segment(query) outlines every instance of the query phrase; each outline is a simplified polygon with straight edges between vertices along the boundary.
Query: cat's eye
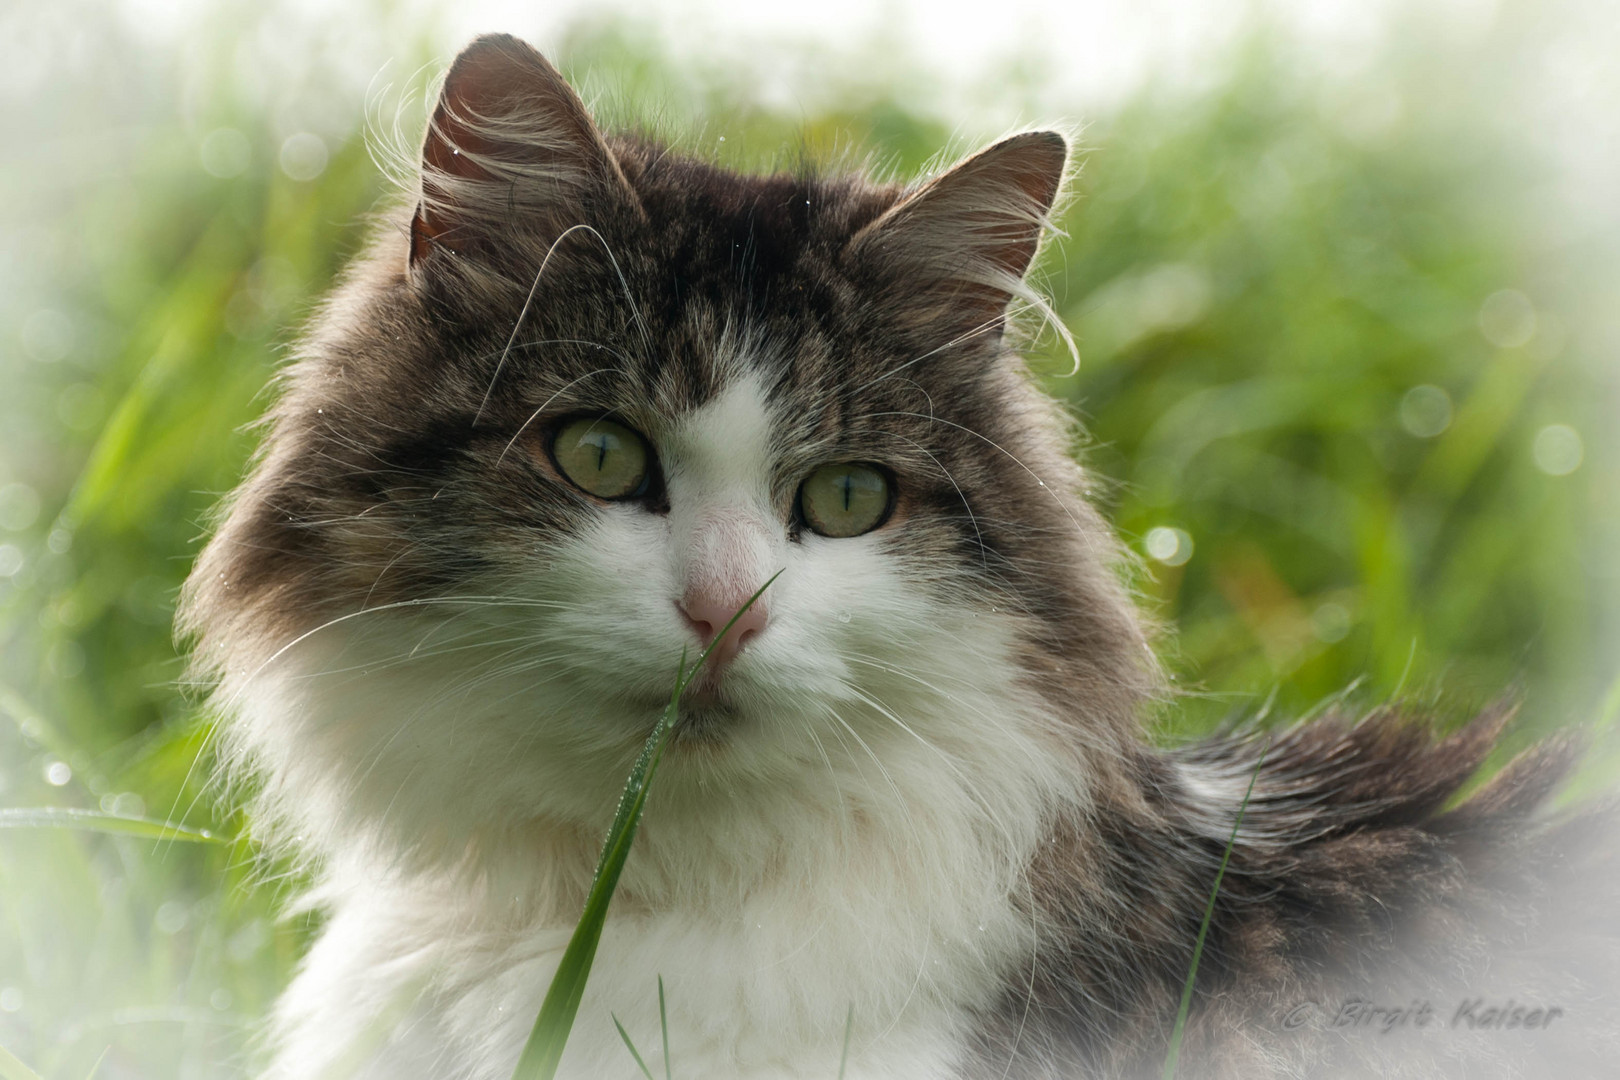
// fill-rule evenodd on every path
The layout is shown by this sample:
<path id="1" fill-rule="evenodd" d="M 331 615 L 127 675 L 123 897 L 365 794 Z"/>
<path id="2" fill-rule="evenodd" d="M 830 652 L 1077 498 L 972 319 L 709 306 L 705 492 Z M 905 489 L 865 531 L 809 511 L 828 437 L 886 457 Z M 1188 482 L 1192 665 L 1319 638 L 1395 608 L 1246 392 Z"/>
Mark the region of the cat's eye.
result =
<path id="1" fill-rule="evenodd" d="M 650 475 L 650 454 L 645 440 L 633 430 L 613 421 L 600 418 L 578 418 L 563 423 L 557 430 L 552 443 L 552 457 L 565 477 L 582 490 L 603 499 L 634 498 L 647 492 Z"/>
<path id="2" fill-rule="evenodd" d="M 851 463 L 821 466 L 802 483 L 800 491 L 800 508 L 806 522 L 816 533 L 833 538 L 853 537 L 870 531 L 880 525 L 888 516 L 892 501 L 890 485 L 885 474 L 870 466 Z"/>

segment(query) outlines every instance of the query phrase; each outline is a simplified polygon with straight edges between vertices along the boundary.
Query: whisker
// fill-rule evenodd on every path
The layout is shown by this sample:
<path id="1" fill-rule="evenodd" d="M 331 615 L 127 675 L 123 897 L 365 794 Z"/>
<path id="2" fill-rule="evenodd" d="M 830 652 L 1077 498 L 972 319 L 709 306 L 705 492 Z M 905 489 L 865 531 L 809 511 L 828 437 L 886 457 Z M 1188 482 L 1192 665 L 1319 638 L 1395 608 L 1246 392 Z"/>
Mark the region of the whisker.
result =
<path id="1" fill-rule="evenodd" d="M 917 830 L 904 794 L 882 761 L 851 724 L 829 704 L 823 704 L 822 711 L 836 721 L 860 746 L 877 767 L 880 774 L 896 796 L 908 830 L 912 834 L 914 842 L 920 841 L 920 835 Z"/>
<path id="2" fill-rule="evenodd" d="M 598 374 L 610 373 L 612 369 L 600 368 L 585 373 L 570 381 L 558 389 L 530 414 L 503 448 L 494 465 L 498 467 L 529 425 L 545 411 L 556 398 L 578 383 Z"/>
<path id="3" fill-rule="evenodd" d="M 965 494 L 952 474 L 934 454 L 921 444 L 905 436 L 893 432 L 889 432 L 893 437 L 909 444 L 930 458 L 951 483 L 964 507 L 975 533 L 977 547 L 981 555 L 981 564 L 988 573 L 988 560 L 983 537 L 975 514 Z"/>
<path id="4" fill-rule="evenodd" d="M 1002 837 L 1010 843 L 1016 834 L 1002 819 L 982 793 L 977 785 L 961 767 L 957 760 L 916 731 L 902 720 L 889 708 L 880 701 L 855 688 L 850 689 L 881 716 L 894 724 L 940 758 L 961 783 L 963 789 L 980 809 Z"/>
<path id="5" fill-rule="evenodd" d="M 621 267 L 610 246 L 600 232 L 590 225 L 582 225 L 577 227 L 586 229 L 598 239 L 611 262 L 618 278 L 627 303 L 640 330 L 643 346 L 652 352 L 653 348 L 650 332 L 638 308 Z"/>
<path id="6" fill-rule="evenodd" d="M 902 411 L 891 411 L 872 415 L 877 416 L 904 416 L 943 424 L 957 429 L 982 441 L 1007 457 L 1038 482 L 1059 505 L 1081 536 L 1089 537 L 1090 533 L 1075 517 L 1058 493 L 1015 455 L 984 435 L 966 426 L 936 416 Z"/>
<path id="7" fill-rule="evenodd" d="M 924 353 L 891 369 L 883 374 L 855 388 L 857 393 L 889 378 L 910 367 L 943 351 L 984 333 L 1002 321 L 1002 317 L 998 315 L 980 323 L 959 335 Z"/>
<path id="8" fill-rule="evenodd" d="M 244 687 L 290 650 L 316 634 L 365 615 L 374 615 L 396 610 L 429 607 L 436 605 L 460 605 L 476 601 L 488 606 L 500 606 L 510 603 L 516 606 L 529 606 L 559 608 L 570 607 L 555 602 L 497 597 L 463 597 L 436 597 L 408 599 L 346 613 L 327 620 L 293 638 L 279 648 L 249 673 L 243 681 Z M 226 700 L 221 709 L 227 712 L 236 704 L 242 691 L 238 691 Z"/>
<path id="9" fill-rule="evenodd" d="M 494 371 L 489 384 L 472 421 L 472 426 L 476 427 L 488 403 L 514 342 L 531 307 L 542 277 L 554 253 L 565 238 L 576 231 L 592 228 L 582 222 L 563 230 L 548 248 L 535 274 L 528 293 Z"/>

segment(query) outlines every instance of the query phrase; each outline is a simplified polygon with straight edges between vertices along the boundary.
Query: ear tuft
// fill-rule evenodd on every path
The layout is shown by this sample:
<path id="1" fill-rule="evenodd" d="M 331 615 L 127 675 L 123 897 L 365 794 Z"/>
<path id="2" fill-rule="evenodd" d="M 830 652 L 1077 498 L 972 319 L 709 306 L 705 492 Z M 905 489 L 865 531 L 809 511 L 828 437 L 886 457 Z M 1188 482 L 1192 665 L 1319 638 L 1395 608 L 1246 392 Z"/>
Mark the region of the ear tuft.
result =
<path id="1" fill-rule="evenodd" d="M 510 35 L 486 35 L 477 39 L 457 56 L 446 76 L 424 140 L 421 170 L 421 199 L 411 225 L 410 261 L 414 267 L 438 249 L 464 255 L 499 237 L 517 217 L 557 233 L 580 220 L 588 202 L 604 195 L 640 206 L 611 151 L 581 101 L 556 68 L 532 47 Z"/>

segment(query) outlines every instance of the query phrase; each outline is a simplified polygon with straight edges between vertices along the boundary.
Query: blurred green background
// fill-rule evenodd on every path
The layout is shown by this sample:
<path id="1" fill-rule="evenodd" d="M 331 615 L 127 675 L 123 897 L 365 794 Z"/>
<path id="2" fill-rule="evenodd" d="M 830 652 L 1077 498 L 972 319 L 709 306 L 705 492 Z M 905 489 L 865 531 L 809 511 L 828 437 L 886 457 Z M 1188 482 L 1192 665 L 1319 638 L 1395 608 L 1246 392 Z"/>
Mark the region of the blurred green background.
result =
<path id="1" fill-rule="evenodd" d="M 751 67 L 675 54 L 634 21 L 579 23 L 546 46 L 609 121 L 640 121 L 695 152 L 750 169 L 811 155 L 908 177 L 1019 122 L 1082 119 L 1087 150 L 1063 230 L 1037 271 L 1081 343 L 1078 374 L 1052 340 L 1036 344 L 1035 368 L 1084 417 L 1099 497 L 1143 562 L 1137 585 L 1166 628 L 1162 651 L 1188 696 L 1151 722 L 1161 739 L 1184 738 L 1272 698 L 1286 719 L 1357 683 L 1356 701 L 1398 697 L 1436 708 L 1444 723 L 1504 691 L 1525 699 L 1519 740 L 1572 722 L 1604 726 L 1616 712 L 1619 507 L 1613 236 L 1564 202 L 1553 166 L 1498 105 L 1539 7 L 1507 3 L 1488 32 L 1460 43 L 1416 18 L 1399 23 L 1369 63 L 1332 75 L 1260 17 L 1198 79 L 1148 80 L 1100 108 L 1051 100 L 1049 66 L 1015 61 L 970 92 L 971 119 L 951 113 L 963 89 L 918 63 L 903 40 L 856 41 L 843 55 L 784 47 Z M 377 159 L 416 141 L 424 89 L 449 55 L 442 22 L 380 3 L 351 6 L 368 47 L 299 7 L 197 8 L 179 32 L 148 26 L 142 4 L 67 3 L 0 10 L 5 225 L 0 300 L 0 807 L 73 807 L 183 821 L 237 837 L 245 827 L 209 790 L 206 727 L 169 634 L 174 602 L 215 500 L 241 475 L 268 380 L 301 320 L 364 235 L 367 214 L 393 192 Z M 249 1069 L 253 1025 L 288 977 L 310 926 L 274 914 L 297 883 L 240 842 L 198 846 L 0 824 L 0 1045 L 51 1077 L 233 1077 Z M 1613 772 L 1601 738 L 1589 785 Z M 785 78 L 798 94 L 761 93 Z"/>

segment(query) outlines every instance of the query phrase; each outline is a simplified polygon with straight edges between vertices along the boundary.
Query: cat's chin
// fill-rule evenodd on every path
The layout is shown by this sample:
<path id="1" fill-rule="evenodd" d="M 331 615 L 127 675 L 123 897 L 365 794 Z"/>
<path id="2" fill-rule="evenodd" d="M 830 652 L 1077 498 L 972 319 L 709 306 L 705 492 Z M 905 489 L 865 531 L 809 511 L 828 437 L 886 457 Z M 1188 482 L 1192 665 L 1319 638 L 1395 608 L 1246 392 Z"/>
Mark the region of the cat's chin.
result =
<path id="1" fill-rule="evenodd" d="M 673 738 L 675 745 L 711 745 L 720 741 L 743 721 L 742 711 L 725 692 L 721 684 L 709 678 L 706 672 L 699 675 L 683 692 L 675 725 Z"/>
<path id="2" fill-rule="evenodd" d="M 723 743 L 738 726 L 742 719 L 735 709 L 722 703 L 696 705 L 681 711 L 674 729 L 673 744 L 678 748 L 712 747 Z"/>

